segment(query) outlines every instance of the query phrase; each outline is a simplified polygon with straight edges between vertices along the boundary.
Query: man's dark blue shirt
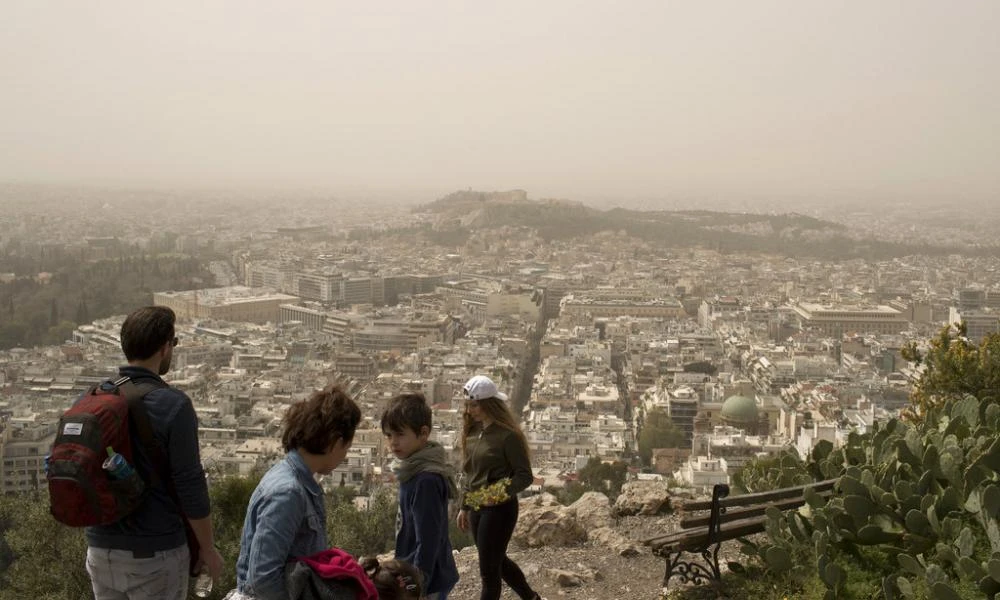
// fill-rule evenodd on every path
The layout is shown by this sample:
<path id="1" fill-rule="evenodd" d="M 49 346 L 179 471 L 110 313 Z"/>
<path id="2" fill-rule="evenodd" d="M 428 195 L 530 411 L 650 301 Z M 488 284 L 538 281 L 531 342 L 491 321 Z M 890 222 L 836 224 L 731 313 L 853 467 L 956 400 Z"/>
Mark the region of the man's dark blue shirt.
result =
<path id="1" fill-rule="evenodd" d="M 182 391 L 168 387 L 161 387 L 146 394 L 143 400 L 156 439 L 163 449 L 168 459 L 171 475 L 181 506 L 172 499 L 162 481 L 151 487 L 143 504 L 127 517 L 111 525 L 90 527 L 86 529 L 87 542 L 90 547 L 151 552 L 173 549 L 186 543 L 184 518 L 199 519 L 207 517 L 211 513 L 206 479 L 201 463 L 198 438 L 198 421 L 192 402 Z M 149 485 L 152 481 L 150 474 L 155 468 L 130 419 L 130 432 L 132 440 L 134 466 Z M 158 375 L 142 367 L 124 366 L 119 369 L 120 376 L 128 376 L 135 384 L 152 383 L 166 385 Z"/>

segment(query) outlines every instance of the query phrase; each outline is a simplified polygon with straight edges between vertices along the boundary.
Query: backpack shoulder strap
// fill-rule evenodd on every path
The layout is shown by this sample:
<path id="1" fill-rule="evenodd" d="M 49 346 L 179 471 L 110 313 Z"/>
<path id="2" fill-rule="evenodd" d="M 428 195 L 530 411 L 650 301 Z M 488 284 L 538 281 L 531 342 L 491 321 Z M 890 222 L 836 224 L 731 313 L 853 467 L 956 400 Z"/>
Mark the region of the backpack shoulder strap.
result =
<path id="1" fill-rule="evenodd" d="M 137 384 L 128 378 L 122 378 L 114 382 L 123 390 L 129 409 L 129 415 L 136 428 L 141 444 L 155 466 L 150 476 L 154 483 L 160 478 L 166 483 L 170 482 L 168 460 L 162 447 L 155 438 L 150 420 L 144 404 L 143 399 L 148 393 L 156 389 L 168 387 L 159 383 L 145 382 Z M 172 486 L 168 485 L 168 490 L 172 490 Z"/>

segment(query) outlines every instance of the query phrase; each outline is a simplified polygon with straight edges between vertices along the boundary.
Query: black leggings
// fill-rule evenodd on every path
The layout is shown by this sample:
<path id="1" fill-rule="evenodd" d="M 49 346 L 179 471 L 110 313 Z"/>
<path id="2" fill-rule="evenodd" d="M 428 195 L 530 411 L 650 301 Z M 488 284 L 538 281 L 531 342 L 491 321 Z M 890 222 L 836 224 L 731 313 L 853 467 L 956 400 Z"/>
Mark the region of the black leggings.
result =
<path id="1" fill-rule="evenodd" d="M 506 582 L 522 600 L 530 600 L 536 597 L 535 593 L 529 585 L 521 569 L 505 554 L 517 521 L 519 509 L 518 501 L 515 499 L 499 505 L 483 508 L 470 514 L 471 531 L 478 551 L 480 573 L 482 582 L 481 600 L 499 600 L 501 593 L 501 581 Z"/>

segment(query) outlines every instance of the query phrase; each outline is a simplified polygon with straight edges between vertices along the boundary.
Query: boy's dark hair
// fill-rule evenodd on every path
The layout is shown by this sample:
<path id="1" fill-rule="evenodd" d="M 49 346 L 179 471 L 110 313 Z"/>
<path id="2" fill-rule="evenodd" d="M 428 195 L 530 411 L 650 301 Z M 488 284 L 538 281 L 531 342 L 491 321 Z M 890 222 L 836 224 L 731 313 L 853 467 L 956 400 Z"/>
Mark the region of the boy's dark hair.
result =
<path id="1" fill-rule="evenodd" d="M 167 343 L 174 338 L 176 317 L 174 312 L 171 308 L 163 306 L 147 306 L 136 310 L 127 316 L 121 327 L 120 335 L 121 347 L 128 361 L 149 359 Z"/>
<path id="2" fill-rule="evenodd" d="M 352 441 L 357 427 L 361 420 L 361 411 L 351 397 L 338 386 L 329 386 L 321 390 L 315 391 L 308 399 L 290 406 L 285 415 L 282 436 L 282 444 L 286 451 L 302 448 L 313 454 L 325 454 L 338 439 L 343 439 L 345 443 Z"/>
<path id="3" fill-rule="evenodd" d="M 405 561 L 393 559 L 380 563 L 376 557 L 363 557 L 358 561 L 374 584 L 379 595 L 379 600 L 418 600 L 423 597 L 423 589 L 422 575 L 416 567 Z"/>
<path id="4" fill-rule="evenodd" d="M 419 393 L 401 393 L 391 399 L 381 418 L 381 428 L 384 433 L 392 432 L 401 433 L 406 427 L 419 434 L 423 426 L 427 427 L 430 432 L 432 428 L 432 412 L 423 394 Z"/>

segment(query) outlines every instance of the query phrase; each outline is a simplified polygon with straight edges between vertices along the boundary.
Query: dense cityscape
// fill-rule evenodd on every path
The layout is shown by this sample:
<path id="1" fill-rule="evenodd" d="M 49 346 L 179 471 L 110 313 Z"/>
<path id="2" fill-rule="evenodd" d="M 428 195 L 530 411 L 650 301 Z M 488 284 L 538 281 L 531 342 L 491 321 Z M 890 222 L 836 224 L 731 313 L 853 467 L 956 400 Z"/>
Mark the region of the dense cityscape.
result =
<path id="1" fill-rule="evenodd" d="M 584 509 L 565 507 L 556 527 L 545 526 L 554 502 L 571 502 L 587 489 L 601 489 L 619 514 L 655 514 L 673 498 L 703 498 L 717 484 L 745 485 L 744 467 L 791 455 L 807 462 L 819 443 L 839 448 L 906 410 L 925 367 L 912 359 L 948 324 L 975 344 L 1000 329 L 999 263 L 988 241 L 990 227 L 955 244 L 950 227 L 916 219 L 906 228 L 928 234 L 894 241 L 878 220 L 684 210 L 656 212 L 604 210 L 565 200 L 532 200 L 525 191 L 457 192 L 421 204 L 368 203 L 362 211 L 336 199 L 286 199 L 296 210 L 280 210 L 280 202 L 261 199 L 257 209 L 232 214 L 227 198 L 116 191 L 14 189 L 4 190 L 13 211 L 4 214 L 3 263 L 17 269 L 0 272 L 0 493 L 31 498 L 46 492 L 45 462 L 61 414 L 80 393 L 111 376 L 122 361 L 119 333 L 126 312 L 142 304 L 168 306 L 179 318 L 169 383 L 190 395 L 198 415 L 202 464 L 211 484 L 257 476 L 281 458 L 280 425 L 287 408 L 330 382 L 344 386 L 360 404 L 365 418 L 343 463 L 320 481 L 328 493 L 348 491 L 358 511 L 382 511 L 396 484 L 378 418 L 388 399 L 403 391 L 421 392 L 433 407 L 434 438 L 458 465 L 464 381 L 473 374 L 487 374 L 509 395 L 531 447 L 534 482 L 523 497 L 540 499 L 514 537 L 519 544 L 542 551 L 587 543 L 599 557 L 609 552 L 655 580 L 657 570 L 639 544 L 640 534 L 676 526 L 647 518 L 613 531 L 606 519 L 581 527 Z M 594 584 L 628 597 L 656 584 L 612 579 L 597 585 L 597 569 L 578 562 L 548 571 L 557 589 L 589 598 Z M 131 202 L 137 216 L 118 220 L 114 232 L 101 227 L 106 215 Z M 52 203 L 71 197 L 82 209 L 51 220 Z M 456 590 L 456 598 L 475 589 L 467 577 Z M 594 468 L 614 479 L 594 485 Z M 473 555 L 458 553 L 460 565 L 474 561 Z M 151 226 L 148 214 L 162 215 L 162 222 Z"/>
<path id="2" fill-rule="evenodd" d="M 727 480 L 749 459 L 793 446 L 805 457 L 819 439 L 841 444 L 851 431 L 863 432 L 908 404 L 909 388 L 920 372 L 901 355 L 907 343 L 923 344 L 945 324 L 965 321 L 973 342 L 998 329 L 997 258 L 948 254 L 840 261 L 772 254 L 728 254 L 709 247 L 656 245 L 618 230 L 544 241 L 533 228 L 501 222 L 489 210 L 497 206 L 529 211 L 539 204 L 520 191 L 501 193 L 459 192 L 433 203 L 364 222 L 357 218 L 321 225 L 269 227 L 203 218 L 154 232 L 126 219 L 113 231 L 73 238 L 55 221 L 27 236 L 31 212 L 6 214 L 5 256 L 19 259 L 62 254 L 96 263 L 168 254 L 213 258 L 200 265 L 215 277 L 191 289 L 153 289 L 148 301 L 173 308 L 183 322 L 170 381 L 192 397 L 199 413 L 203 463 L 212 476 L 248 473 L 280 455 L 276 431 L 285 407 L 329 382 L 343 379 L 373 419 L 387 398 L 403 389 L 422 392 L 435 409 L 435 437 L 453 451 L 460 418 L 460 385 L 470 374 L 487 373 L 513 396 L 536 459 L 537 489 L 564 486 L 591 457 L 628 463 L 638 472 L 671 476 L 678 484 L 703 488 Z M 78 393 L 109 376 L 121 360 L 118 333 L 124 313 L 75 325 L 61 344 L 6 348 L 0 354 L 2 385 L 0 493 L 30 491 L 45 487 L 42 459 L 53 440 L 57 416 Z M 388 479 L 380 430 L 370 423 L 353 446 L 348 461 L 325 484 L 368 489 Z M 653 411 L 663 411 L 684 436 L 676 448 L 639 451 L 644 417 Z M 53 272 L 0 272 L 8 289 L 23 278 L 44 283 Z"/>

